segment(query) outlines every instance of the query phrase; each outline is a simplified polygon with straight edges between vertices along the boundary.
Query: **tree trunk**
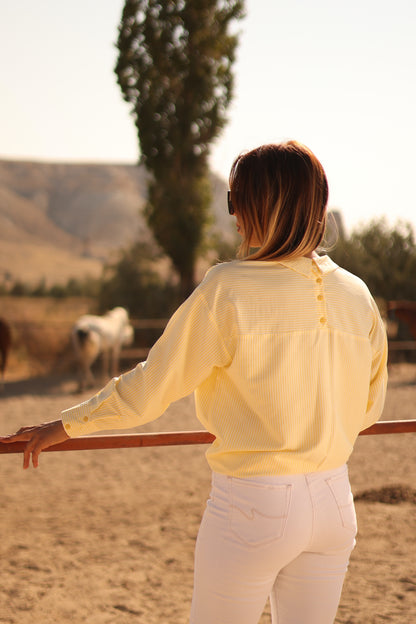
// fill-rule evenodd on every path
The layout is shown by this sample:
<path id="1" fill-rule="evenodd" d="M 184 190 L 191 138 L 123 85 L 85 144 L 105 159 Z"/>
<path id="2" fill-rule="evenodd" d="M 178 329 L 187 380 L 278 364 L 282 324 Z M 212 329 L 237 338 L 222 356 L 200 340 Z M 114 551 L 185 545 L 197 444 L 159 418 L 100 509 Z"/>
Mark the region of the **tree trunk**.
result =
<path id="1" fill-rule="evenodd" d="M 193 292 L 195 286 L 195 274 L 194 269 L 195 268 L 191 267 L 184 270 L 179 271 L 180 280 L 179 289 L 179 294 L 182 302 Z"/>

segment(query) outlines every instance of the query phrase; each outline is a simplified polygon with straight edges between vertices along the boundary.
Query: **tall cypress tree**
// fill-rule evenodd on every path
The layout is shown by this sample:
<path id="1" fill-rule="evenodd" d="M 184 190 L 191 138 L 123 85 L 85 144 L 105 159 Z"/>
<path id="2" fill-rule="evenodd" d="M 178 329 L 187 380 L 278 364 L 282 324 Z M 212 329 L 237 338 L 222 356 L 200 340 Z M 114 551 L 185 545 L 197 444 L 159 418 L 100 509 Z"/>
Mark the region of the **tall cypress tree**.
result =
<path id="1" fill-rule="evenodd" d="M 146 217 L 156 239 L 171 260 L 180 278 L 181 296 L 186 297 L 195 285 L 195 266 L 208 218 L 211 196 L 209 179 L 208 158 L 211 143 L 219 135 L 227 120 L 226 111 L 233 95 L 233 79 L 232 68 L 239 36 L 230 29 L 244 14 L 244 0 L 126 0 L 119 29 L 118 46 L 119 54 L 115 70 L 124 99 L 132 105 L 132 111 L 137 129 L 142 160 L 149 172 L 148 197 Z"/>

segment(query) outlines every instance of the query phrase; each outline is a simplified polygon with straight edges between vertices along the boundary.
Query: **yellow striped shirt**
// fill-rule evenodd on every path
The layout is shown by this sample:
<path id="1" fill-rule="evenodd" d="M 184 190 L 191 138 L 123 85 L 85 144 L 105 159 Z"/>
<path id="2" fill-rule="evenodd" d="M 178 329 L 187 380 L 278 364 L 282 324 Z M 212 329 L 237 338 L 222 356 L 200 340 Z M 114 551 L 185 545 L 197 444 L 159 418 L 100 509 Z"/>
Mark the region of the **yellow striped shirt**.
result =
<path id="1" fill-rule="evenodd" d="M 91 399 L 62 413 L 62 420 L 68 434 L 73 437 L 101 430 L 131 428 L 158 418 L 172 402 L 195 391 L 197 418 L 217 438 L 207 451 L 208 462 L 214 471 L 235 476 L 294 474 L 332 469 L 347 461 L 359 432 L 379 419 L 383 408 L 387 381 L 387 342 L 384 327 L 376 305 L 365 284 L 357 277 L 340 268 L 327 256 L 310 259 L 304 257 L 282 262 L 264 261 L 235 261 L 215 266 L 171 318 L 163 334 L 150 351 L 147 361 L 110 382 Z"/>

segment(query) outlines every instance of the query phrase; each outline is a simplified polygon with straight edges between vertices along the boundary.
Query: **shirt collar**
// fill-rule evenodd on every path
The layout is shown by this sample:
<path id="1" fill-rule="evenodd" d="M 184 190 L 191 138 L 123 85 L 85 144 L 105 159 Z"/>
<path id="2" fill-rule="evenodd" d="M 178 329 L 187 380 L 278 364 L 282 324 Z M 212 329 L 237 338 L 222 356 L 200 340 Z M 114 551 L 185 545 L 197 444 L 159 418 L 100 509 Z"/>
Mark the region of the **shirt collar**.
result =
<path id="1" fill-rule="evenodd" d="M 301 257 L 280 261 L 280 264 L 307 277 L 312 277 L 314 271 L 324 274 L 331 272 L 337 269 L 338 265 L 333 262 L 327 255 L 323 256 L 317 256 L 312 259 L 311 258 Z"/>

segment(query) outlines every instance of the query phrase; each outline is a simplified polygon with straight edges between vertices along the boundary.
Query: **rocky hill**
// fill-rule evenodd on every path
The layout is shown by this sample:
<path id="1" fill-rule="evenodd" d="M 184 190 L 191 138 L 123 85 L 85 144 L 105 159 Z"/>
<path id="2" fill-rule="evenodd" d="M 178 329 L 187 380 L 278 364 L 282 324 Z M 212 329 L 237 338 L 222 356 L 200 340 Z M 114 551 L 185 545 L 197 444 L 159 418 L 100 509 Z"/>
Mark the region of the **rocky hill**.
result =
<path id="1" fill-rule="evenodd" d="M 48 284 L 63 282 L 70 277 L 95 276 L 100 274 L 104 262 L 110 259 L 114 252 L 141 237 L 150 236 L 143 214 L 146 188 L 146 173 L 143 167 L 131 165 L 91 164 L 62 164 L 0 160 L 0 282 L 4 280 L 37 283 L 43 279 Z M 214 228 L 227 237 L 232 236 L 232 222 L 227 216 L 225 199 L 226 183 L 217 177 L 212 175 Z"/>

